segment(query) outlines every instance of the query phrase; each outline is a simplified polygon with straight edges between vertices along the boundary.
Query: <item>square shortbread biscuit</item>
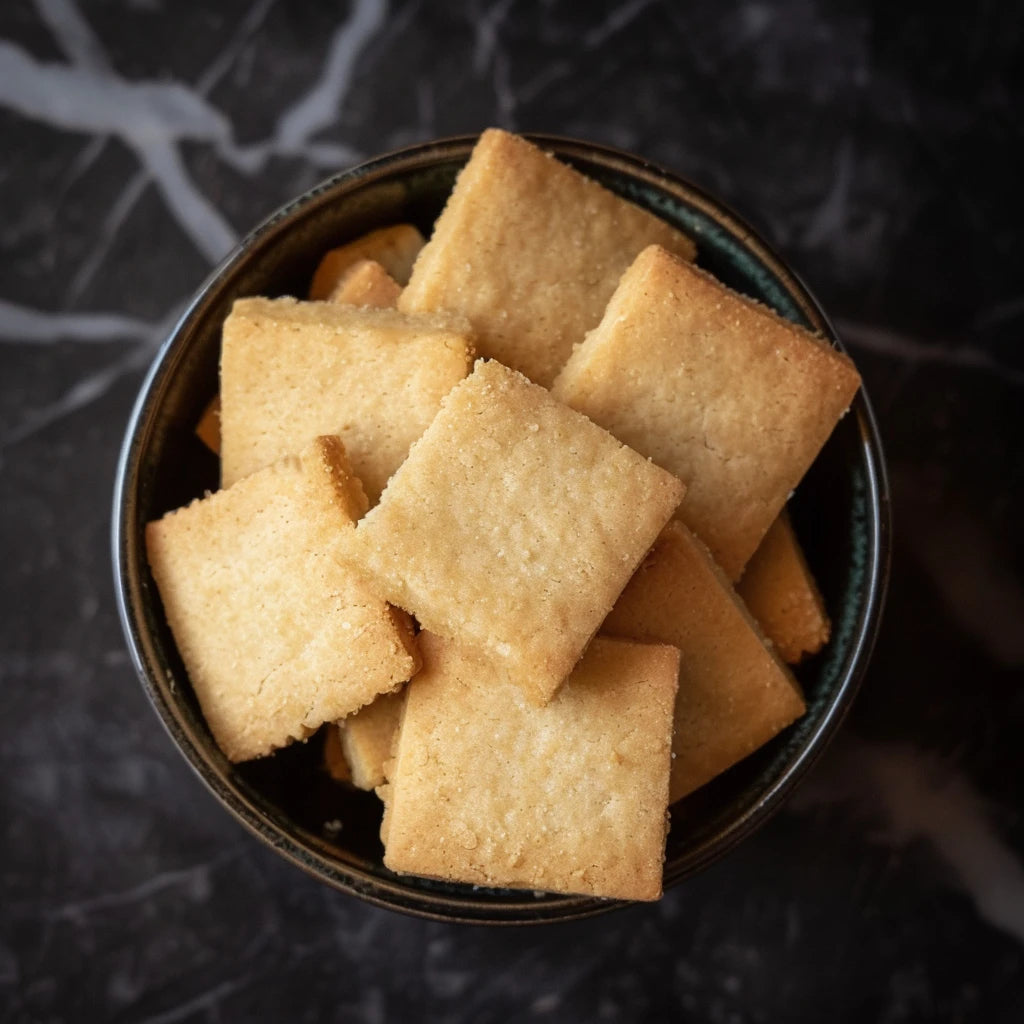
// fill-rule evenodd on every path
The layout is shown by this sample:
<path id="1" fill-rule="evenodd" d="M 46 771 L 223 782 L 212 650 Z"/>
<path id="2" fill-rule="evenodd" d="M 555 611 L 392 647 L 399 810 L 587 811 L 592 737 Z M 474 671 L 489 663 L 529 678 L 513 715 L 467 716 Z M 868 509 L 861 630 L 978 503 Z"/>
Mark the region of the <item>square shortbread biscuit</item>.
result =
<path id="1" fill-rule="evenodd" d="M 672 712 L 679 656 L 675 648 L 596 638 L 565 684 L 545 708 L 536 708 L 522 694 L 458 644 L 421 632 L 424 668 L 409 686 L 387 797 L 384 864 L 393 870 L 482 885 L 527 888 L 635 900 L 655 900 L 661 895 L 665 841 Z"/>
<path id="2" fill-rule="evenodd" d="M 319 437 L 297 457 L 289 457 L 220 492 L 198 500 L 146 526 L 148 560 L 174 637 L 209 727 L 225 755 L 234 762 L 261 756 L 351 713 L 410 678 L 418 667 L 417 647 L 406 616 L 392 608 L 341 565 L 335 555 L 339 541 L 366 507 L 359 481 L 352 479 L 340 440 Z"/>
<path id="3" fill-rule="evenodd" d="M 738 594 L 782 658 L 790 664 L 796 664 L 806 655 L 814 654 L 822 648 L 830 637 L 830 623 L 821 595 L 798 542 L 788 516 L 784 511 L 770 527 L 757 550 L 748 563 L 736 588 Z"/>
<path id="4" fill-rule="evenodd" d="M 402 289 L 379 262 L 365 259 L 357 262 L 343 275 L 328 297 L 328 301 L 364 307 L 385 308 L 394 308 Z"/>
<path id="5" fill-rule="evenodd" d="M 478 335 L 478 351 L 521 371 L 536 382 L 549 387 L 576 344 L 598 321 L 623 272 L 644 247 L 655 242 L 689 259 L 696 252 L 692 240 L 650 213 L 617 196 L 522 138 L 492 128 L 481 136 L 421 254 L 398 306 L 407 311 L 457 310 L 467 315 Z"/>
<path id="6" fill-rule="evenodd" d="M 551 391 L 559 398 L 685 481 L 688 490 L 678 514 L 705 542 L 730 578 L 735 580 L 855 395 L 861 381 L 851 361 L 815 336 L 727 288 L 706 273 L 656 247 L 645 249 L 623 277 L 601 323 L 573 353 Z"/>
<path id="7" fill-rule="evenodd" d="M 386 775 L 385 764 L 391 758 L 394 740 L 401 716 L 406 689 L 395 692 L 383 694 L 366 706 L 337 724 L 338 739 L 354 785 L 360 789 L 372 790 L 384 783 Z"/>
<path id="8" fill-rule="evenodd" d="M 448 393 L 439 413 L 387 487 L 379 503 L 360 522 L 344 552 L 388 600 L 414 614 L 424 628 L 471 645 L 502 665 L 536 703 L 546 703 L 569 672 L 662 527 L 672 515 L 685 489 L 680 482 L 517 373 L 496 362 L 479 360 L 472 374 Z"/>
<path id="9" fill-rule="evenodd" d="M 358 306 L 369 306 L 377 308 L 394 308 L 402 289 L 380 264 L 372 260 L 359 260 L 345 272 L 327 301 Z M 220 454 L 220 398 L 219 393 L 208 405 L 196 427 L 196 434 L 214 454 Z"/>
<path id="10" fill-rule="evenodd" d="M 671 644 L 680 649 L 680 678 L 676 702 L 670 794 L 672 803 L 702 785 L 763 744 L 804 713 L 805 707 L 798 685 L 784 665 L 768 650 L 754 623 L 704 545 L 681 523 L 676 521 L 667 526 L 605 621 L 603 632 L 637 640 Z"/>
<path id="11" fill-rule="evenodd" d="M 222 483 L 225 487 L 283 456 L 299 450 L 320 434 L 340 435 L 356 475 L 362 482 L 371 504 L 436 414 L 443 396 L 468 373 L 472 359 L 472 338 L 465 318 L 448 314 L 407 316 L 394 310 L 361 308 L 324 302 L 309 303 L 287 298 L 273 299 L 254 298 L 237 300 L 224 326 L 221 357 L 221 435 Z"/>
<path id="12" fill-rule="evenodd" d="M 325 254 L 317 268 L 311 284 L 309 298 L 313 300 L 324 300 L 328 298 L 351 267 L 361 260 L 374 260 L 400 285 L 407 284 L 414 263 L 425 241 L 421 233 L 412 224 L 398 224 L 375 230 L 345 245 L 331 250 Z"/>

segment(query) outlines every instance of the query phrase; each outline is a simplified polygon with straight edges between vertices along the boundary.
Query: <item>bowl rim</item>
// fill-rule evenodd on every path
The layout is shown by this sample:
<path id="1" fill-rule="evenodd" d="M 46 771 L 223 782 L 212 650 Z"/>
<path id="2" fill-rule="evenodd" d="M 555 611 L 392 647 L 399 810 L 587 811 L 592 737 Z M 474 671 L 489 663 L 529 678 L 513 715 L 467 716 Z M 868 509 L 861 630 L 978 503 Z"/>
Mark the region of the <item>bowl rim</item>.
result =
<path id="1" fill-rule="evenodd" d="M 119 618 L 136 675 L 175 746 L 210 791 L 237 821 L 286 859 L 323 882 L 374 905 L 425 918 L 455 923 L 498 924 L 549 923 L 574 920 L 631 904 L 625 901 L 566 895 L 539 901 L 510 889 L 505 903 L 461 897 L 456 904 L 447 896 L 373 876 L 316 848 L 317 837 L 297 834 L 268 819 L 206 758 L 201 739 L 156 679 L 156 669 L 146 657 L 143 619 L 132 594 L 131 571 L 135 566 L 131 534 L 135 524 L 128 502 L 157 389 L 169 376 L 183 352 L 183 342 L 220 281 L 246 260 L 251 250 L 300 215 L 381 173 L 415 169 L 467 155 L 480 133 L 469 133 L 418 143 L 376 156 L 332 175 L 278 208 L 244 236 L 200 285 L 158 349 L 142 381 L 126 427 L 115 474 L 111 536 L 114 589 Z M 866 479 L 868 542 L 863 600 L 850 643 L 850 650 L 820 721 L 791 762 L 749 808 L 674 863 L 666 864 L 665 890 L 716 861 L 767 821 L 819 758 L 842 723 L 865 674 L 880 627 L 891 567 L 891 502 L 883 447 L 870 401 L 862 385 L 850 407 L 857 424 Z M 826 341 L 845 352 L 837 330 L 803 280 L 746 221 L 729 206 L 683 176 L 621 149 L 559 135 L 524 133 L 524 137 L 563 158 L 588 160 L 686 200 L 728 230 L 771 271 Z"/>

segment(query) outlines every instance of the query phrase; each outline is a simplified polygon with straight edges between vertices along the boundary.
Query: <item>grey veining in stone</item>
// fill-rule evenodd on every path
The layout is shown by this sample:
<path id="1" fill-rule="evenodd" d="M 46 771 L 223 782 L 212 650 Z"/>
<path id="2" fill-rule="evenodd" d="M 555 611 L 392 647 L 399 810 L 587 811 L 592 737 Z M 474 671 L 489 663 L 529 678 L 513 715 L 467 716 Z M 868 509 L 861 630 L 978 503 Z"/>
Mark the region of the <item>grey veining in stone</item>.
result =
<path id="1" fill-rule="evenodd" d="M 1024 865 L 992 824 L 984 798 L 949 763 L 906 742 L 874 743 L 844 738 L 825 770 L 793 797 L 792 811 L 835 807 L 849 801 L 875 825 L 871 840 L 897 852 L 916 840 L 925 839 L 973 901 L 976 911 L 984 920 L 1024 943 Z"/>

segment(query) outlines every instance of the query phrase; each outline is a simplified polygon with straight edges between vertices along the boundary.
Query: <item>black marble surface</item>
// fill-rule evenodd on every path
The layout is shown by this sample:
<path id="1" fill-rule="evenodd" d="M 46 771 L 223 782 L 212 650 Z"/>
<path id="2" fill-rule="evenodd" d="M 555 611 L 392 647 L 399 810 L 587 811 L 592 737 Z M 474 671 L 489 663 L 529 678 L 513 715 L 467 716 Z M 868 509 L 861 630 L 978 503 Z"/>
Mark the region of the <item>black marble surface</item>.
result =
<path id="1" fill-rule="evenodd" d="M 1024 18 L 1019 4 L 927 5 L 787 0 L 729 4 L 510 2 L 455 4 L 361 0 L 351 3 L 6 0 L 0 7 L 0 773 L 0 1019 L 18 1021 L 452 1020 L 1017 1021 L 1024 1019 L 1024 836 L 1021 737 L 1024 726 L 1024 203 L 1023 91 L 1013 74 L 1024 62 Z M 803 275 L 836 320 L 865 377 L 887 443 L 896 512 L 894 571 L 886 621 L 868 679 L 842 734 L 782 813 L 739 850 L 659 902 L 575 924 L 520 931 L 459 927 L 402 918 L 325 889 L 263 848 L 217 806 L 172 747 L 131 673 L 113 606 L 108 552 L 109 502 L 119 440 L 144 368 L 180 305 L 237 238 L 280 203 L 337 169 L 401 144 L 492 125 L 574 135 L 635 150 L 714 191 L 753 221 Z"/>

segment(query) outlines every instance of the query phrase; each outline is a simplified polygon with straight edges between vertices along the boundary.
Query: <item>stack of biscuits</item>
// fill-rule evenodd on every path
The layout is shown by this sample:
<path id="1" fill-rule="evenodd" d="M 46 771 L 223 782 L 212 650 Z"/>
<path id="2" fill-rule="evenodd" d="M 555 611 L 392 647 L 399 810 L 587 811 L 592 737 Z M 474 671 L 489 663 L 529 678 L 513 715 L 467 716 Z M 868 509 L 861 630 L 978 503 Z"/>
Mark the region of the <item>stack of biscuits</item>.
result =
<path id="1" fill-rule="evenodd" d="M 335 778 L 381 796 L 385 865 L 394 871 L 475 884 L 642 900 L 660 897 L 669 806 L 734 764 L 804 714 L 804 697 L 788 667 L 828 641 L 828 617 L 785 513 L 785 503 L 856 393 L 860 378 L 844 354 L 698 270 L 693 240 L 514 135 L 492 129 L 481 136 L 427 242 L 410 224 L 383 228 L 324 255 L 305 300 L 255 297 L 238 300 L 223 327 L 220 394 L 197 431 L 221 455 L 222 489 L 147 525 L 148 558 L 174 636 L 213 737 L 232 762 L 261 757 L 324 728 L 326 765 Z"/>

